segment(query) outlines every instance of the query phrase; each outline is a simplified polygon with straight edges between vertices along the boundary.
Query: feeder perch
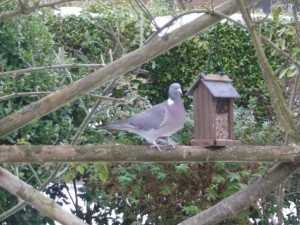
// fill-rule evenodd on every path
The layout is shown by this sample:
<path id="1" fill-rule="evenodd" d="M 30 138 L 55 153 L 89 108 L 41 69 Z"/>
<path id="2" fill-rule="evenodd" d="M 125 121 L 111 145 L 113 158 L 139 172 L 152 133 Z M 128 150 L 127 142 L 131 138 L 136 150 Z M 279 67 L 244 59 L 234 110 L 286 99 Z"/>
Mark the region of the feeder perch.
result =
<path id="1" fill-rule="evenodd" d="M 192 145 L 203 146 L 232 146 L 241 145 L 240 141 L 234 139 L 233 110 L 233 102 L 234 98 L 241 97 L 233 86 L 232 86 L 230 78 L 226 75 L 206 74 L 208 75 L 200 75 L 197 81 L 193 85 L 186 95 L 193 95 L 194 113 L 194 138 L 191 142 Z"/>

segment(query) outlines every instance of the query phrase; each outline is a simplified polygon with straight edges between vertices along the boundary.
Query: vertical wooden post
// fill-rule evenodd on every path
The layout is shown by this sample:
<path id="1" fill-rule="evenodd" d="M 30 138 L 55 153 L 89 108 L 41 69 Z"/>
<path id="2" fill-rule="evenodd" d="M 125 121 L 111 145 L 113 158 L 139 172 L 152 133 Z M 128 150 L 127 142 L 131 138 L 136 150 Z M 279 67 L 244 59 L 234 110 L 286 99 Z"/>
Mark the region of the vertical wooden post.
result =
<path id="1" fill-rule="evenodd" d="M 228 125 L 229 125 L 228 129 L 229 133 L 229 139 L 234 139 L 234 118 L 233 114 L 234 114 L 233 110 L 234 112 L 233 107 L 233 99 L 229 99 L 229 104 L 228 108 L 229 106 L 228 117 Z"/>

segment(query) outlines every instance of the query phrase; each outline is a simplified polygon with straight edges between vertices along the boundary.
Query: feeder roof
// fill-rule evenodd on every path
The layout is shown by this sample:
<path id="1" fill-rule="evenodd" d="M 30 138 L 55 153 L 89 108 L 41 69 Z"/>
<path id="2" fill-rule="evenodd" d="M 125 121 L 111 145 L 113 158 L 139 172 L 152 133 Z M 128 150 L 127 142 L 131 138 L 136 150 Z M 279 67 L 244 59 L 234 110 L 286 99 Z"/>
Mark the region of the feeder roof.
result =
<path id="1" fill-rule="evenodd" d="M 208 81 L 202 80 L 202 81 L 204 84 L 209 90 L 214 97 L 227 98 L 236 98 L 240 97 L 240 96 L 236 90 L 232 85 L 231 83 L 227 82 L 220 82 Z"/>
<path id="2" fill-rule="evenodd" d="M 240 97 L 240 96 L 234 87 L 232 86 L 231 81 L 227 75 L 223 76 L 222 76 L 210 74 L 208 75 L 201 75 L 186 94 L 188 97 L 188 95 L 192 95 L 194 90 L 196 89 L 201 82 L 205 85 L 213 96 L 219 98 L 236 98 Z"/>

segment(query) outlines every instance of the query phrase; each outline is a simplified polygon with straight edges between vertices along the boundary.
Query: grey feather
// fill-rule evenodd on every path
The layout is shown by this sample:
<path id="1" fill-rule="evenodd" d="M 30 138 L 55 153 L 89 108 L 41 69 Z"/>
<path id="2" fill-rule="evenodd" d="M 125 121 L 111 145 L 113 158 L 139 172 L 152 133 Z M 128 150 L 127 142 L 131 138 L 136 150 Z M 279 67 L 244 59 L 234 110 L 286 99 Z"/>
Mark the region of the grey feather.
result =
<path id="1" fill-rule="evenodd" d="M 169 98 L 165 101 L 150 108 L 132 117 L 125 120 L 119 120 L 107 125 L 102 127 L 104 129 L 113 129 L 124 130 L 135 133 L 141 136 L 158 148 L 160 150 L 159 146 L 156 142 L 157 140 L 166 142 L 174 147 L 174 142 L 170 141 L 170 136 L 175 133 L 179 130 L 182 129 L 185 121 L 185 111 L 181 97 L 182 92 L 180 84 L 176 83 L 172 83 L 169 88 Z"/>

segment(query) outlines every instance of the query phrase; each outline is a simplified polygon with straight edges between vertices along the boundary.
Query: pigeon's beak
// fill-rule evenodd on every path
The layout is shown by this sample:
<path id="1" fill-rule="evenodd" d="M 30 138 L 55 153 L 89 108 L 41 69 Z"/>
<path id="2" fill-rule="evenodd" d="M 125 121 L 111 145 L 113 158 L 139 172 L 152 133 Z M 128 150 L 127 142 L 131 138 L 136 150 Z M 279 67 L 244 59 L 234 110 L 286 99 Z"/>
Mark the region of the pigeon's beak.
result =
<path id="1" fill-rule="evenodd" d="M 182 96 L 182 90 L 180 88 L 176 90 L 179 92 Z"/>

